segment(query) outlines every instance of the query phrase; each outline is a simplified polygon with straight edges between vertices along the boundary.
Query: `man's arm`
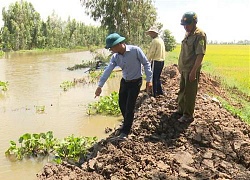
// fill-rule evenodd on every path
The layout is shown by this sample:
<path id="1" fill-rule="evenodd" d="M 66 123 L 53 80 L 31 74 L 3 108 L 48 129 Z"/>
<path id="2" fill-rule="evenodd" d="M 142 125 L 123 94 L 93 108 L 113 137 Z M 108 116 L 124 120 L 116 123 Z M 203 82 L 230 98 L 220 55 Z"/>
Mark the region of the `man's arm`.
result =
<path id="1" fill-rule="evenodd" d="M 98 81 L 98 86 L 95 92 L 95 97 L 100 96 L 101 92 L 102 92 L 102 88 L 105 83 L 113 70 L 115 68 L 116 64 L 113 58 L 114 57 L 112 57 L 108 66 L 105 70 L 101 77 L 100 78 L 99 83 Z"/>
<path id="2" fill-rule="evenodd" d="M 189 75 L 189 81 L 191 81 L 191 82 L 195 80 L 196 80 L 197 77 L 196 76 L 198 68 L 200 68 L 204 55 L 205 54 L 198 54 L 196 58 L 195 64 L 194 65 Z"/>

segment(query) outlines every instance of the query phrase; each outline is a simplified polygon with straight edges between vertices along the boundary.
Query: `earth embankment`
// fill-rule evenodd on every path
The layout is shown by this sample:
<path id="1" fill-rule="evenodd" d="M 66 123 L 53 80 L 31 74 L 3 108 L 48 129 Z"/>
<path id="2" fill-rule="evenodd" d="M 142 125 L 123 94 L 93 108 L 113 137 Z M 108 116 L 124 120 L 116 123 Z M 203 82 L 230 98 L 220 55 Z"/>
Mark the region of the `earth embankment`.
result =
<path id="1" fill-rule="evenodd" d="M 219 84 L 207 75 L 202 72 L 200 81 L 196 104 L 194 120 L 192 123 L 181 123 L 177 121 L 177 117 L 173 115 L 177 106 L 176 101 L 179 84 L 179 74 L 176 66 L 172 65 L 165 68 L 162 74 L 162 79 L 165 92 L 165 95 L 156 98 L 148 97 L 145 92 L 141 92 L 138 98 L 137 106 L 138 108 L 136 113 L 132 131 L 127 141 L 113 141 L 112 138 L 115 133 L 106 139 L 99 141 L 91 150 L 91 155 L 90 159 L 79 167 L 65 163 L 58 165 L 46 164 L 41 172 L 37 174 L 38 179 L 99 179 L 125 180 L 130 179 L 142 180 L 147 179 L 159 180 L 168 179 L 229 179 L 246 180 L 250 178 L 250 126 L 231 114 L 222 107 L 220 103 L 212 94 L 220 96 L 225 96 L 225 92 L 221 89 Z"/>

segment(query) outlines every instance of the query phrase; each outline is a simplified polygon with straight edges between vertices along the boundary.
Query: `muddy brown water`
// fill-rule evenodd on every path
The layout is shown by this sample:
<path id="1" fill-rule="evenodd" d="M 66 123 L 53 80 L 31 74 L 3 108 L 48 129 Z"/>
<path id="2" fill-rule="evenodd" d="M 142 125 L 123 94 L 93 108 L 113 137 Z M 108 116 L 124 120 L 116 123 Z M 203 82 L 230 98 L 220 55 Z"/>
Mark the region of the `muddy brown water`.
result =
<path id="1" fill-rule="evenodd" d="M 54 137 L 61 139 L 73 134 L 76 136 L 97 136 L 99 140 L 108 136 L 104 131 L 105 127 L 113 128 L 120 123 L 121 117 L 87 116 L 87 105 L 92 102 L 97 101 L 94 96 L 96 84 L 90 85 L 82 85 L 72 88 L 65 92 L 60 88 L 60 84 L 65 81 L 71 81 L 75 78 L 81 78 L 87 75 L 84 69 L 72 71 L 68 71 L 66 68 L 82 63 L 83 60 L 92 60 L 94 56 L 87 51 L 84 52 L 58 53 L 48 53 L 44 52 L 39 54 L 29 53 L 30 54 L 12 53 L 8 54 L 0 60 L 0 81 L 9 81 L 8 91 L 4 92 L 0 92 L 0 160 L 0 179 L 8 180 L 25 179 L 25 180 L 36 179 L 36 173 L 38 173 L 49 159 L 40 160 L 34 159 L 13 162 L 6 158 L 4 153 L 8 149 L 10 140 L 17 142 L 19 137 L 25 133 L 38 133 L 42 132 L 53 131 Z M 109 80 L 104 87 L 102 95 L 107 95 L 112 92 L 118 90 L 120 76 L 118 71 L 117 77 Z M 44 113 L 38 113 L 36 109 L 42 106 L 46 106 Z M 100 50 L 104 53 L 108 53 L 104 50 Z"/>

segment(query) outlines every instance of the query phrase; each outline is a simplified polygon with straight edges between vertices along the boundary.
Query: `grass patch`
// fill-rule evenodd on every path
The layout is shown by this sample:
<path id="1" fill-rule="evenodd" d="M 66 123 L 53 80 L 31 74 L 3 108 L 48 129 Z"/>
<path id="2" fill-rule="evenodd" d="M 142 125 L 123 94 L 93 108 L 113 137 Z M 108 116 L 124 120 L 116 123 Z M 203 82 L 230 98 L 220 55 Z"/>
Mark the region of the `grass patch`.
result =
<path id="1" fill-rule="evenodd" d="M 224 99 L 219 97 L 220 102 L 221 102 L 223 107 L 229 111 L 229 112 L 235 116 L 239 117 L 241 119 L 247 123 L 250 124 L 250 108 L 249 103 L 245 102 L 245 104 L 243 101 L 242 108 L 236 108 L 227 101 Z"/>

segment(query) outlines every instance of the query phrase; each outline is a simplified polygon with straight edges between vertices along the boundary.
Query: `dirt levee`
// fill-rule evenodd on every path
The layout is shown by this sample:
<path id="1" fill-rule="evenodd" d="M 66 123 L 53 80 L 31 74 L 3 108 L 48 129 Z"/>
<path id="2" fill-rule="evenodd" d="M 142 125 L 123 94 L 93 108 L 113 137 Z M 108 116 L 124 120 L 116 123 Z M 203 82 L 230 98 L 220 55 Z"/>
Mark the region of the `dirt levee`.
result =
<path id="1" fill-rule="evenodd" d="M 39 174 L 37 174 L 38 179 L 113 179 L 121 180 L 124 179 L 151 179 L 155 180 L 162 179 L 230 179 L 245 180 L 250 179 L 250 127 L 245 123 L 222 108 L 220 102 L 210 94 L 216 94 L 222 96 L 225 94 L 217 82 L 202 72 L 200 81 L 196 104 L 194 120 L 192 123 L 179 123 L 176 116 L 173 115 L 177 106 L 176 101 L 179 84 L 179 74 L 176 66 L 173 65 L 165 68 L 162 74 L 165 95 L 157 98 L 150 97 L 144 92 L 140 93 L 137 104 L 138 108 L 133 126 L 132 131 L 127 141 L 116 141 L 110 140 L 114 133 L 108 138 L 101 141 L 92 148 L 92 153 L 90 159 L 79 167 L 65 163 L 60 165 L 47 164 Z"/>

